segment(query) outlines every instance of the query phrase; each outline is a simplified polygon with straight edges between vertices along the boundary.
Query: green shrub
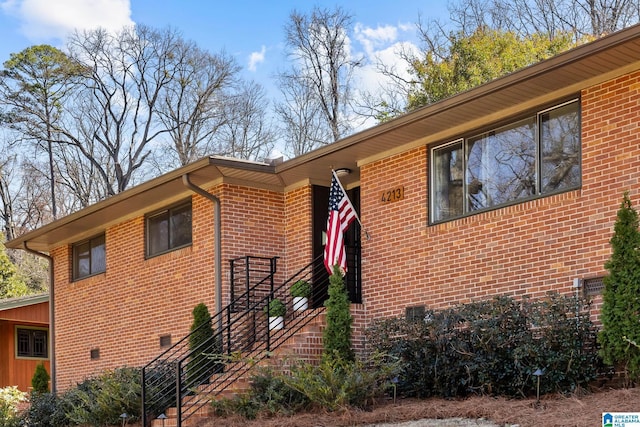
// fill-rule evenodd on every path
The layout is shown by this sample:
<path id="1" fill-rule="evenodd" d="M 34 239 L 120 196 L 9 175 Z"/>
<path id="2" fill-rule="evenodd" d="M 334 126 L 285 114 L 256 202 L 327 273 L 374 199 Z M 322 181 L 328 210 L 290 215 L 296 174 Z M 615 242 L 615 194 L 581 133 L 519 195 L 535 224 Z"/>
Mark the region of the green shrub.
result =
<path id="1" fill-rule="evenodd" d="M 277 299 L 272 299 L 269 303 L 265 308 L 265 313 L 270 317 L 280 317 L 285 316 L 286 312 L 286 306 L 281 300 Z"/>
<path id="2" fill-rule="evenodd" d="M 133 368 L 120 368 L 112 371 L 107 371 L 96 377 L 87 379 L 62 395 L 61 400 L 62 407 L 70 424 L 95 426 L 116 425 L 121 422 L 120 414 L 125 413 L 129 416 L 128 422 L 136 422 L 141 416 L 141 374 L 139 369 Z"/>
<path id="3" fill-rule="evenodd" d="M 625 192 L 623 201 L 617 214 L 617 218 L 614 226 L 614 234 L 610 241 L 612 252 L 610 258 L 604 265 L 610 274 L 604 278 L 605 288 L 603 294 L 603 303 L 601 311 L 601 319 L 603 326 L 598 338 L 601 345 L 601 355 L 606 363 L 618 365 L 626 369 L 631 380 L 635 381 L 640 379 L 640 348 L 630 345 L 630 341 L 635 342 L 640 342 L 640 324 L 638 316 L 640 312 L 640 268 L 640 235 L 638 214 L 631 205 L 628 192 Z"/>
<path id="4" fill-rule="evenodd" d="M 324 410 L 333 411 L 350 407 L 366 408 L 373 404 L 376 398 L 382 397 L 390 384 L 390 380 L 394 373 L 395 365 L 389 363 L 377 356 L 365 362 L 357 360 L 345 360 L 334 354 L 334 357 L 325 357 L 318 366 L 306 363 L 292 367 L 290 376 L 283 377 L 288 386 L 304 395 L 314 405 Z"/>
<path id="5" fill-rule="evenodd" d="M 337 356 L 342 361 L 350 361 L 354 360 L 354 354 L 351 344 L 351 339 L 352 333 L 351 328 L 353 320 L 350 311 L 350 302 L 341 272 L 339 267 L 336 265 L 331 276 L 328 291 L 329 298 L 325 301 L 327 325 L 323 332 L 323 358 L 329 357 L 330 358 Z"/>
<path id="6" fill-rule="evenodd" d="M 18 404 L 26 400 L 26 393 L 22 392 L 15 386 L 9 386 L 4 388 L 0 388 L 0 427 L 16 427 L 19 425 L 18 408 Z"/>
<path id="7" fill-rule="evenodd" d="M 398 392 L 408 396 L 440 396 L 445 397 L 464 396 L 474 393 L 520 397 L 536 394 L 536 383 L 532 374 L 538 369 L 545 370 L 540 382 L 541 392 L 571 392 L 595 378 L 598 361 L 594 329 L 582 302 L 574 298 L 552 294 L 545 299 L 533 301 L 526 299 L 517 301 L 509 297 L 497 297 L 491 300 L 461 305 L 444 310 L 427 313 L 426 321 L 410 322 L 400 319 L 389 319 L 376 322 L 367 331 L 369 342 L 373 348 L 399 358 L 401 366 L 398 382 Z"/>
<path id="8" fill-rule="evenodd" d="M 308 298 L 311 296 L 312 290 L 311 284 L 307 281 L 303 280 L 298 280 L 292 285 L 290 289 L 290 293 L 292 297 L 299 297 Z"/>
<path id="9" fill-rule="evenodd" d="M 289 415 L 295 413 L 308 406 L 309 402 L 306 396 L 288 385 L 284 374 L 276 373 L 271 369 L 264 368 L 251 377 L 251 389 L 246 393 L 235 396 L 229 399 L 213 400 L 212 405 L 217 416 L 228 416 L 232 414 L 236 414 L 252 420 L 259 415 L 269 416 L 277 414 Z"/>
<path id="10" fill-rule="evenodd" d="M 39 363 L 36 367 L 34 374 L 31 381 L 32 388 L 34 393 L 47 393 L 49 390 L 49 384 L 50 376 L 45 368 L 44 363 Z"/>
<path id="11" fill-rule="evenodd" d="M 208 382 L 211 376 L 215 373 L 221 371 L 223 367 L 219 356 L 222 352 L 220 340 L 214 333 L 212 324 L 212 320 L 207 307 L 203 302 L 194 307 L 192 314 L 193 316 L 193 321 L 189 338 L 189 347 L 192 354 L 186 366 L 186 376 L 187 388 L 193 389 L 199 385 Z"/>
<path id="12" fill-rule="evenodd" d="M 69 425 L 61 400 L 53 393 L 33 393 L 30 398 L 30 403 L 29 408 L 23 416 L 23 425 L 29 427 L 63 427 Z"/>

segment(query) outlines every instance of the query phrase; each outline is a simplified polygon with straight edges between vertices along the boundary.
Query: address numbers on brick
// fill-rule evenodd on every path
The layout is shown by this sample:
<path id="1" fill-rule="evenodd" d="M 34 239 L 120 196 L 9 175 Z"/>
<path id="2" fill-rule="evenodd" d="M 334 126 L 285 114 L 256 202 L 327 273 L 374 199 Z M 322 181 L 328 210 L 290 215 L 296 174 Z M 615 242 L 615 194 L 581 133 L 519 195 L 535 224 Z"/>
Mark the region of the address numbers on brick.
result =
<path id="1" fill-rule="evenodd" d="M 399 186 L 382 192 L 380 198 L 381 203 L 388 203 L 400 201 L 404 198 L 404 186 Z"/>

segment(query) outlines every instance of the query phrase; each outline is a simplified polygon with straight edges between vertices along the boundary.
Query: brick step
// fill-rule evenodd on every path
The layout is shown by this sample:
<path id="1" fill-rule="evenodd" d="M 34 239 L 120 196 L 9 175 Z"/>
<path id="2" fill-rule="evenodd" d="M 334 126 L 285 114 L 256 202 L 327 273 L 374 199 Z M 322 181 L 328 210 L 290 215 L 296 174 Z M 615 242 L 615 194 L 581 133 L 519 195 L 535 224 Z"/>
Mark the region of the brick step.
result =
<path id="1" fill-rule="evenodd" d="M 256 362 L 254 367 L 270 367 L 287 371 L 286 358 L 292 356 L 302 359 L 320 359 L 322 344 L 322 332 L 325 324 L 326 314 L 321 313 L 298 331 L 279 345 L 269 356 Z M 253 367 L 237 378 L 226 380 L 217 385 L 216 389 L 225 388 L 221 391 L 209 390 L 209 384 L 198 386 L 197 391 L 216 399 L 231 398 L 236 395 L 251 390 L 250 378 L 253 373 Z M 214 409 L 207 403 L 187 419 L 182 422 L 183 427 L 196 426 L 202 419 L 211 417 Z M 177 408 L 173 407 L 164 412 L 167 417 L 164 421 L 157 419 L 152 420 L 152 427 L 177 427 Z M 291 316 L 296 317 L 313 315 L 312 311 L 296 312 Z M 183 409 L 189 406 L 189 397 L 185 397 Z M 217 374 L 218 378 L 222 375 L 228 375 L 229 371 L 225 373 Z M 212 376 L 212 381 L 216 382 L 216 376 Z M 280 333 L 285 333 L 287 325 L 285 322 L 285 330 Z M 246 356 L 251 358 L 251 353 Z"/>

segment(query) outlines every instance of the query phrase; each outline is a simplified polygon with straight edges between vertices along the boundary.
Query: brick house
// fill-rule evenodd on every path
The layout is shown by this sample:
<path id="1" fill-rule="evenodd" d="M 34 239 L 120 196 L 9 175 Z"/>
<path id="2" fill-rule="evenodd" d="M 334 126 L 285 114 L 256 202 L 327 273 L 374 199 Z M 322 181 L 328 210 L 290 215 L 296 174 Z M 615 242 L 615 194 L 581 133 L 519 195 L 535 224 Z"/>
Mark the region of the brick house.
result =
<path id="1" fill-rule="evenodd" d="M 25 392 L 31 389 L 31 380 L 38 364 L 43 363 L 48 372 L 50 368 L 49 361 L 50 352 L 48 343 L 49 313 L 49 296 L 45 294 L 0 300 L 0 370 L 0 388 L 8 386 L 15 386 L 20 390 Z"/>
<path id="2" fill-rule="evenodd" d="M 232 260 L 249 255 L 277 261 L 274 283 L 283 283 L 321 254 L 332 168 L 349 170 L 341 179 L 359 213 L 367 234 L 354 224 L 346 236 L 349 253 L 348 287 L 354 306 L 358 338 L 369 319 L 482 299 L 497 294 L 540 296 L 551 290 L 569 293 L 598 284 L 610 253 L 609 239 L 624 190 L 629 190 L 633 201 L 640 201 L 640 27 L 636 25 L 468 91 L 391 120 L 294 159 L 273 165 L 211 156 L 166 174 L 10 241 L 6 247 L 39 251 L 51 257 L 54 281 L 50 293 L 55 315 L 55 381 L 60 389 L 103 369 L 124 365 L 142 366 L 188 333 L 193 306 L 202 301 L 215 313 L 232 301 Z"/>

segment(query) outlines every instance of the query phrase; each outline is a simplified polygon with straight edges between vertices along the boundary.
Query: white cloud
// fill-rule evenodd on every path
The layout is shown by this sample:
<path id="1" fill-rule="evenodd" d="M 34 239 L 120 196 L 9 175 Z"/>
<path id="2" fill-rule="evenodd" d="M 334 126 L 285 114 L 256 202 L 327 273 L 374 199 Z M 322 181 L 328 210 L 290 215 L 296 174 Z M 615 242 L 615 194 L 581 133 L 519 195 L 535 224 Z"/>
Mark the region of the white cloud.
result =
<path id="1" fill-rule="evenodd" d="M 361 44 L 367 56 L 371 57 L 375 55 L 375 50 L 379 48 L 394 42 L 398 36 L 398 28 L 394 26 L 390 25 L 379 26 L 375 28 L 368 27 L 361 24 L 357 23 L 354 28 L 355 37 Z"/>
<path id="2" fill-rule="evenodd" d="M 263 45 L 260 51 L 261 52 L 252 52 L 249 57 L 249 61 L 248 68 L 250 71 L 255 72 L 258 64 L 264 62 L 265 58 L 266 51 L 266 47 Z"/>
<path id="3" fill-rule="evenodd" d="M 0 3 L 0 8 L 3 12 L 16 18 L 21 22 L 20 28 L 22 33 L 29 39 L 33 41 L 46 41 L 52 39 L 63 39 L 75 30 L 86 30 L 100 27 L 110 30 L 116 30 L 128 25 L 132 26 L 130 0 L 7 0 Z"/>

